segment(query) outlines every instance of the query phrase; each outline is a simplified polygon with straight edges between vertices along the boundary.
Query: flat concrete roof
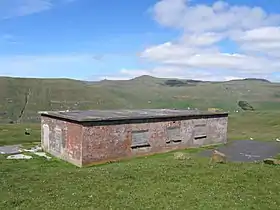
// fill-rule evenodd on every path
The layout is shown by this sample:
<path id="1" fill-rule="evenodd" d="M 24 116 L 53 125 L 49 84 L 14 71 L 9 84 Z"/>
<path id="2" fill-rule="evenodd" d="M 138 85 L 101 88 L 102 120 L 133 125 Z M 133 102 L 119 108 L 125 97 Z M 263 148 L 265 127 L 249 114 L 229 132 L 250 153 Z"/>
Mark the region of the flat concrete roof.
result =
<path id="1" fill-rule="evenodd" d="M 213 112 L 194 110 L 184 110 L 162 109 L 142 109 L 138 110 L 130 109 L 124 109 L 120 110 L 93 110 L 61 111 L 51 111 L 39 112 L 40 115 L 49 117 L 56 118 L 78 122 L 90 122 L 113 121 L 130 120 L 161 119 L 168 118 L 193 117 L 197 116 L 203 117 L 228 116 L 228 113 L 224 112 Z"/>

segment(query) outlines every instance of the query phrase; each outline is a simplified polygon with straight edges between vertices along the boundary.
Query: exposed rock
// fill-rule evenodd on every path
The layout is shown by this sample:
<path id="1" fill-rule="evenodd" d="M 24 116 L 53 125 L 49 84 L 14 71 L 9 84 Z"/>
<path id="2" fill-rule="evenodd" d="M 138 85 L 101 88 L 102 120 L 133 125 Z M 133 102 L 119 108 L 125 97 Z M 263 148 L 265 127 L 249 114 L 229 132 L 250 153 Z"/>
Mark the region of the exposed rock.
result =
<path id="1" fill-rule="evenodd" d="M 212 155 L 210 159 L 210 163 L 225 163 L 227 162 L 227 158 L 225 154 L 221 152 L 220 152 L 217 150 L 213 150 L 213 151 Z"/>
<path id="2" fill-rule="evenodd" d="M 38 145 L 38 146 L 33 147 L 30 149 L 24 149 L 25 152 L 29 152 L 34 153 L 35 152 L 42 151 L 42 147 Z"/>
<path id="3" fill-rule="evenodd" d="M 32 156 L 30 156 L 22 154 L 18 154 L 14 155 L 11 155 L 6 158 L 8 159 L 32 159 Z"/>
<path id="4" fill-rule="evenodd" d="M 263 162 L 266 164 L 275 165 L 280 165 L 280 160 L 275 159 L 271 158 L 267 158 L 266 160 L 265 158 Z"/>
<path id="5" fill-rule="evenodd" d="M 34 152 L 35 155 L 42 157 L 44 157 L 48 160 L 49 160 L 52 158 L 49 156 L 44 152 Z"/>
<path id="6" fill-rule="evenodd" d="M 253 105 L 252 107 L 247 101 L 238 101 L 238 106 L 242 109 L 246 111 L 254 111 Z"/>

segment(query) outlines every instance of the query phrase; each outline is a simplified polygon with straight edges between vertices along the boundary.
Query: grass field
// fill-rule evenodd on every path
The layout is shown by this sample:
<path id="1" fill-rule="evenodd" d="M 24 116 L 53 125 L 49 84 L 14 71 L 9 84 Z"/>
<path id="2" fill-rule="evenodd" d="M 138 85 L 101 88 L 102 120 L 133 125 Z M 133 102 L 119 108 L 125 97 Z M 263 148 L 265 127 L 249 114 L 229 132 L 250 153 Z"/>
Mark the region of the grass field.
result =
<path id="1" fill-rule="evenodd" d="M 280 191 L 279 168 L 260 164 L 231 164 L 217 165 L 212 168 L 208 165 L 206 160 L 197 158 L 193 160 L 183 161 L 174 160 L 172 154 L 168 154 L 145 158 L 140 158 L 129 161 L 88 168 L 77 169 L 67 164 L 56 161 L 45 162 L 45 160 L 37 159 L 26 161 L 11 161 L 1 160 L 1 176 L 0 209 L 105 209 L 245 209 L 277 209 L 280 204 Z"/>
<path id="2" fill-rule="evenodd" d="M 34 123 L 32 124 L 0 124 L 0 146 L 2 145 L 6 145 L 21 144 L 26 143 L 39 142 L 40 140 L 41 131 L 40 130 L 40 124 L 38 123 Z M 25 128 L 27 128 L 31 129 L 31 134 L 30 136 L 26 135 L 25 134 Z"/>
<path id="3" fill-rule="evenodd" d="M 207 159 L 196 156 L 197 149 L 183 151 L 194 157 L 190 160 L 175 160 L 171 153 L 139 158 L 121 162 L 79 169 L 67 163 L 54 159 L 47 161 L 42 158 L 35 158 L 31 160 L 6 160 L 4 156 L 0 156 L 0 183 L 1 187 L 0 196 L 0 209 L 245 209 L 278 209 L 280 202 L 279 198 L 280 192 L 279 167 L 275 166 L 252 163 L 232 163 L 210 166 Z M 280 120 L 276 117 L 280 112 L 273 111 L 269 112 L 255 112 L 237 113 L 230 115 L 229 124 L 229 139 L 246 139 L 250 137 L 261 140 L 273 140 L 280 136 Z M 0 125 L 0 144 L 28 143 L 38 141 L 40 137 L 39 125 L 34 124 L 24 125 Z M 24 136 L 25 127 L 32 127 L 32 132 L 30 136 Z"/>
<path id="4" fill-rule="evenodd" d="M 0 209 L 102 209 L 199 209 L 279 209 L 280 203 L 280 190 L 279 167 L 253 163 L 229 163 L 220 165 L 210 166 L 207 159 L 196 156 L 197 149 L 182 151 L 193 157 L 191 160 L 181 161 L 174 159 L 172 153 L 157 155 L 145 158 L 137 158 L 125 161 L 80 169 L 54 158 L 49 161 L 39 157 L 29 160 L 6 160 L 4 155 L 0 155 Z M 37 111 L 43 110 L 131 108 L 179 108 L 196 107 L 200 109 L 206 109 L 210 107 L 221 108 L 230 112 L 229 118 L 228 135 L 229 140 L 243 140 L 251 138 L 264 141 L 273 141 L 280 136 L 280 111 L 279 107 L 280 97 L 279 84 L 260 81 L 232 81 L 220 83 L 199 83 L 195 85 L 179 87 L 170 87 L 162 85 L 163 79 L 148 77 L 142 77 L 127 81 L 105 81 L 93 83 L 63 79 L 43 79 L 0 78 L 0 122 L 5 123 L 0 125 L 0 145 L 17 144 L 28 144 L 40 141 L 40 128 Z M 238 100 L 246 100 L 257 110 L 252 112 L 242 112 L 237 105 Z M 24 106 L 26 93 L 30 91 L 30 95 L 24 113 L 21 124 L 7 124 L 18 120 L 21 110 Z M 32 128 L 30 137 L 24 134 L 26 128 Z M 239 109 L 238 113 L 233 111 Z"/>

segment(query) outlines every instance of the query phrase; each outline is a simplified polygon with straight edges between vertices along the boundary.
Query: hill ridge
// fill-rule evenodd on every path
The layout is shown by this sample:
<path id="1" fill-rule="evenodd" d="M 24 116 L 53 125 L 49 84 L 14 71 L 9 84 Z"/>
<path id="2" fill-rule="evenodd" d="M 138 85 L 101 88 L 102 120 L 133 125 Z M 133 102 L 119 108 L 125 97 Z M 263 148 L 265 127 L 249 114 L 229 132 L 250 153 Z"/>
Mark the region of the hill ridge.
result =
<path id="1" fill-rule="evenodd" d="M 178 108 L 176 109 L 196 108 L 205 110 L 211 107 L 215 107 L 228 111 L 233 111 L 238 109 L 238 101 L 248 101 L 256 110 L 275 109 L 279 107 L 280 98 L 279 83 L 265 82 L 257 80 L 243 80 L 223 82 L 210 82 L 191 80 L 186 80 L 174 79 L 183 83 L 178 85 L 166 84 L 171 79 L 166 79 L 144 76 L 137 79 L 124 81 L 90 82 L 90 83 L 80 80 L 65 79 L 57 78 L 53 79 L 35 78 L 0 77 L 0 122 L 15 122 L 20 119 L 22 121 L 38 121 L 38 116 L 37 112 L 41 110 L 104 109 L 115 109 L 124 108 L 128 109 L 147 108 Z M 26 104 L 26 96 L 29 91 L 28 100 Z"/>

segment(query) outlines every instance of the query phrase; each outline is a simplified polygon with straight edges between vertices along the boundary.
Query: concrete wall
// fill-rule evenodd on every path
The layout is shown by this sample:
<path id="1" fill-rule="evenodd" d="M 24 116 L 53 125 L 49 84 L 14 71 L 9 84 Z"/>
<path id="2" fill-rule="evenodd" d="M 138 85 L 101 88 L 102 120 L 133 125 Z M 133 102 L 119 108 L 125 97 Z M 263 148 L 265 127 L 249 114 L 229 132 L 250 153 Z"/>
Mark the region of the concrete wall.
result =
<path id="1" fill-rule="evenodd" d="M 195 147 L 220 143 L 226 143 L 227 139 L 227 117 L 216 117 L 218 118 L 194 119 L 179 121 L 157 122 L 153 123 L 131 124 L 83 127 L 82 160 L 82 165 L 98 163 L 134 156 L 158 153 L 191 147 Z"/>
<path id="2" fill-rule="evenodd" d="M 45 151 L 57 157 L 67 161 L 77 166 L 81 166 L 82 162 L 82 142 L 81 144 L 82 137 L 82 133 L 83 129 L 81 125 L 76 124 L 59 120 L 46 117 L 41 117 L 41 144 Z"/>

